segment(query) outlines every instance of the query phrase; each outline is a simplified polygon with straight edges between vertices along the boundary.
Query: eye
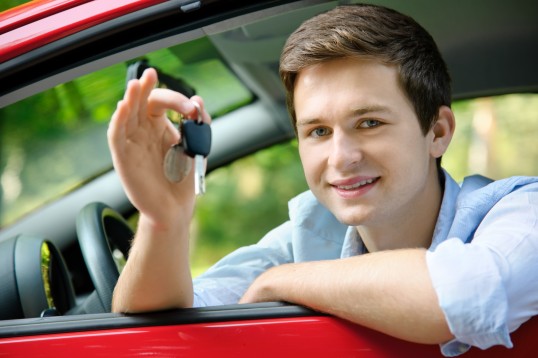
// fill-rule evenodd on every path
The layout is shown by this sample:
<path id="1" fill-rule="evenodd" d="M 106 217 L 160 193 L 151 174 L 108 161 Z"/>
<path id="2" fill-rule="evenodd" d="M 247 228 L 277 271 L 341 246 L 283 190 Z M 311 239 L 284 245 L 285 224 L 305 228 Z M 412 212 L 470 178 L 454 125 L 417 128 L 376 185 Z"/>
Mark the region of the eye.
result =
<path id="1" fill-rule="evenodd" d="M 314 129 L 310 132 L 310 136 L 316 138 L 322 137 L 327 135 L 331 133 L 330 132 L 328 128 L 324 127 L 319 127 Z"/>
<path id="2" fill-rule="evenodd" d="M 360 129 L 361 128 L 374 128 L 379 126 L 382 124 L 379 120 L 371 119 L 367 119 L 363 121 L 359 124 Z"/>

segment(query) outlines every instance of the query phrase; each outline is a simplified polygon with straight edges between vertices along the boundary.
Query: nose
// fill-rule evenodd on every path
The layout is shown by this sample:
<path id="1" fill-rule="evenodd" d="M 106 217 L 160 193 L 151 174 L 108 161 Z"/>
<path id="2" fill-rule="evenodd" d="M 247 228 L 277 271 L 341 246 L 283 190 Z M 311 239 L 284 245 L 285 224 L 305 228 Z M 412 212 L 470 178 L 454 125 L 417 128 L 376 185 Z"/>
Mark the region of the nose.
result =
<path id="1" fill-rule="evenodd" d="M 345 171 L 358 165 L 363 159 L 363 153 L 360 141 L 354 136 L 346 131 L 339 131 L 335 130 L 332 136 L 328 156 L 328 165 L 340 171 Z"/>

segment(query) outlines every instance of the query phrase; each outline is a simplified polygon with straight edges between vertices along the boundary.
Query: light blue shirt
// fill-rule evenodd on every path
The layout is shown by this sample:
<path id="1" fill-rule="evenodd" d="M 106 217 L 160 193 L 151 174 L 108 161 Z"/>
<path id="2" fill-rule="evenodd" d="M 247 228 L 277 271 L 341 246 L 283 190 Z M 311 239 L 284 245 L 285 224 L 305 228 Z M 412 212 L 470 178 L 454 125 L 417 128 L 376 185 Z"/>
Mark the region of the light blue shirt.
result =
<path id="1" fill-rule="evenodd" d="M 509 334 L 531 317 L 538 314 L 538 178 L 514 177 L 487 184 L 482 177 L 471 177 L 465 180 L 461 188 L 445 171 L 445 187 L 443 199 L 431 246 L 426 256 L 428 268 L 442 309 L 455 339 L 441 346 L 442 353 L 448 357 L 464 353 L 471 345 L 484 349 L 499 344 L 512 348 Z M 271 231 L 256 244 L 238 249 L 221 260 L 201 276 L 194 280 L 194 306 L 207 306 L 237 303 L 256 277 L 271 267 L 286 263 L 336 259 L 362 254 L 365 249 L 356 229 L 342 224 L 308 191 L 297 196 L 289 202 L 290 220 Z"/>

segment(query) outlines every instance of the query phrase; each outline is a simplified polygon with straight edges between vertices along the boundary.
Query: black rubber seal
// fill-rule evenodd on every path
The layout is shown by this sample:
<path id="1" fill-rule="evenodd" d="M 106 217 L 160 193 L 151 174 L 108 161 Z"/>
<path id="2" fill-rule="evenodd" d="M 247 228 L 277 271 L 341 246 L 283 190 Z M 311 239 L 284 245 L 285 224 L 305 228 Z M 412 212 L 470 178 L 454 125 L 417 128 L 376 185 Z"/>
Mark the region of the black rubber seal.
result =
<path id="1" fill-rule="evenodd" d="M 170 310 L 151 313 L 129 315 L 109 313 L 70 316 L 48 317 L 36 319 L 23 319 L 0 322 L 0 338 L 23 336 L 32 336 L 56 333 L 64 333 L 125 328 L 161 326 L 216 322 L 225 322 L 241 320 L 251 320 L 285 318 L 317 316 L 324 316 L 322 314 L 303 307 L 279 302 L 269 302 L 265 303 L 246 304 Z"/>

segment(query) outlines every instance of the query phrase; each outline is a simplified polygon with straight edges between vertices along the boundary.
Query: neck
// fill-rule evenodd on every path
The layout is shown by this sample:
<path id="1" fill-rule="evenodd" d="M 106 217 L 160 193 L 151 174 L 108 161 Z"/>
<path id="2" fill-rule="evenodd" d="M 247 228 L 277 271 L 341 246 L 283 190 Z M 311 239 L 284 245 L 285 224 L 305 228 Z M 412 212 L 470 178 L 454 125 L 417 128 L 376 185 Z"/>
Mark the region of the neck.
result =
<path id="1" fill-rule="evenodd" d="M 373 252 L 406 248 L 429 248 L 431 244 L 442 201 L 444 184 L 443 178 L 440 174 L 436 173 L 434 180 L 431 180 L 422 193 L 417 199 L 408 205 L 407 210 L 402 210 L 402 215 L 391 218 L 391 222 L 382 225 L 358 226 L 357 229 L 365 246 L 369 252 Z"/>

